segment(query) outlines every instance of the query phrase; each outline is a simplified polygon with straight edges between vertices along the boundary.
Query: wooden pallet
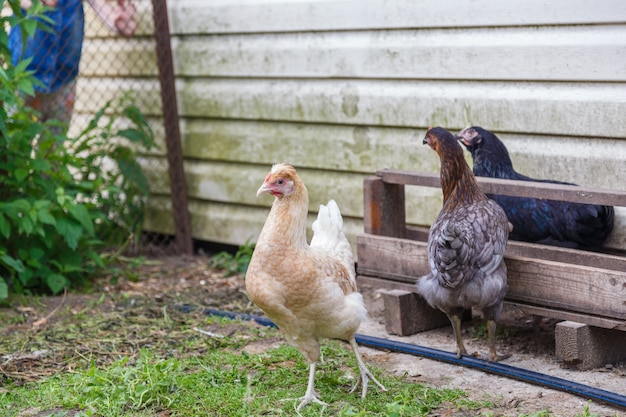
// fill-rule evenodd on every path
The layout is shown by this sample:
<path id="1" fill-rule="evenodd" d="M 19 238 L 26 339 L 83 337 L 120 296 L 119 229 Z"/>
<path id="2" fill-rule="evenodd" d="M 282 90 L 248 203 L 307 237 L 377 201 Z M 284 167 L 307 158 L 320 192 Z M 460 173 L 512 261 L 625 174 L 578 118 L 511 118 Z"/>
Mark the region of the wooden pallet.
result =
<path id="1" fill-rule="evenodd" d="M 509 291 L 505 301 L 528 313 L 563 320 L 556 328 L 557 357 L 579 369 L 590 369 L 610 362 L 626 360 L 626 305 L 626 257 L 512 241 L 508 242 L 505 256 L 508 272 Z M 364 181 L 365 233 L 357 237 L 358 268 L 358 283 L 383 290 L 387 328 L 390 333 L 405 335 L 449 324 L 445 315 L 430 308 L 413 290 L 414 283 L 429 270 L 426 246 L 428 229 L 407 226 L 405 218 L 405 185 L 439 187 L 439 177 L 431 174 L 384 170 Z M 487 193 L 512 195 L 618 206 L 626 206 L 626 192 L 591 189 L 564 185 L 502 180 L 478 177 L 479 186 Z"/>

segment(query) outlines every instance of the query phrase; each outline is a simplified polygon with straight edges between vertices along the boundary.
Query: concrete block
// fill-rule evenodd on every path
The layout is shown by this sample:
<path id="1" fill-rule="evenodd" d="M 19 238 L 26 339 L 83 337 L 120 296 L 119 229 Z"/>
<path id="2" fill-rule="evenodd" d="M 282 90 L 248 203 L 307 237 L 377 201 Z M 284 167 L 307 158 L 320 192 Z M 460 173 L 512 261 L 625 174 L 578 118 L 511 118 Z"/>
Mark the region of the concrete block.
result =
<path id="1" fill-rule="evenodd" d="M 620 362 L 626 360 L 626 332 L 617 330 L 604 329 L 570 321 L 558 322 L 555 329 L 555 351 L 557 358 L 563 362 L 565 366 L 579 370 L 585 370 L 602 367 L 608 364 Z"/>

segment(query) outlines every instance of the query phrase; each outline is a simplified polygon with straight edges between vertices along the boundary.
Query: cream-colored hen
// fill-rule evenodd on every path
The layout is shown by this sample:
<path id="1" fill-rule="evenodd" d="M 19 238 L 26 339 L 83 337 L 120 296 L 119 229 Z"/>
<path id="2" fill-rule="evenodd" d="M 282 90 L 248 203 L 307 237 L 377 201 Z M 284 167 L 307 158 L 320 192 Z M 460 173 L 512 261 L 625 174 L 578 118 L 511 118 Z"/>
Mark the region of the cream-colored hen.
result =
<path id="1" fill-rule="evenodd" d="M 387 390 L 374 377 L 366 367 L 359 353 L 355 336 L 360 324 L 368 316 L 361 296 L 356 287 L 354 262 L 351 247 L 343 232 L 343 221 L 337 204 L 332 200 L 325 206 L 321 205 L 317 220 L 313 224 L 314 235 L 309 246 L 306 239 L 308 203 L 308 191 L 292 166 L 285 164 L 278 164 L 273 166 L 256 196 L 269 192 L 275 199 L 260 235 L 246 274 L 246 289 L 249 296 L 281 330 L 289 342 L 299 348 L 309 364 L 309 376 L 307 390 L 296 410 L 312 402 L 326 405 L 318 397 L 314 389 L 314 379 L 316 364 L 320 357 L 320 338 L 342 339 L 349 342 L 357 359 L 360 375 L 351 392 L 362 382 L 362 399 L 366 396 L 368 382 L 370 378 L 382 391 Z"/>

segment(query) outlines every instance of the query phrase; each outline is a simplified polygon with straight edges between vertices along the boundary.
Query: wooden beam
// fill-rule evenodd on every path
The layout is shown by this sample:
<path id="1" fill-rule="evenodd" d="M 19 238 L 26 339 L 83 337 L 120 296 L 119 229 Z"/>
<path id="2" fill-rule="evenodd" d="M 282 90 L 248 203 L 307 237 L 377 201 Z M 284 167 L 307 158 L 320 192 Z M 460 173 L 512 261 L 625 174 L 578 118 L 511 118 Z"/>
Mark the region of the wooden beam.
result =
<path id="1" fill-rule="evenodd" d="M 418 278 L 428 273 L 429 269 L 425 242 L 421 242 L 410 240 L 369 234 L 357 235 L 357 274 L 383 278 L 399 282 L 414 284 Z"/>
<path id="2" fill-rule="evenodd" d="M 450 325 L 448 317 L 442 312 L 429 306 L 425 300 L 414 291 L 414 286 L 409 284 L 395 283 L 388 280 L 364 276 L 357 276 L 357 284 L 361 292 L 364 287 L 372 291 L 379 292 L 383 296 L 385 325 L 387 333 L 403 336 L 408 336 L 416 333 Z M 471 311 L 469 316 L 471 320 Z"/>
<path id="3" fill-rule="evenodd" d="M 603 366 L 610 363 L 618 363 L 626 359 L 626 333 L 618 333 L 599 328 L 591 327 L 585 324 L 568 321 L 557 323 L 555 330 L 555 349 L 556 357 L 568 367 L 580 370 L 587 370 Z"/>
<path id="4" fill-rule="evenodd" d="M 599 204 L 626 207 L 626 191 L 598 189 L 585 187 L 539 182 L 518 181 L 481 177 L 476 177 L 481 189 L 488 194 L 493 194 L 565 201 L 590 204 Z M 440 187 L 440 179 L 439 174 L 426 173 L 396 170 L 381 170 L 376 173 L 386 183 L 412 185 L 436 188 Z"/>
<path id="5" fill-rule="evenodd" d="M 626 331 L 626 321 L 622 320 L 596 316 L 580 313 L 566 311 L 540 306 L 505 300 L 507 304 L 527 314 L 538 315 L 544 317 L 570 321 L 581 323 L 585 323 L 592 326 L 608 329 Z"/>
<path id="6" fill-rule="evenodd" d="M 509 287 L 506 299 L 571 311 L 626 320 L 626 274 L 606 269 L 602 269 L 579 265 L 574 265 L 531 258 L 522 258 L 505 256 Z"/>
<path id="7" fill-rule="evenodd" d="M 526 257 L 535 258 L 578 265 L 584 265 L 598 268 L 609 269 L 619 271 L 626 271 L 626 257 L 617 255 L 552 246 L 540 244 L 509 240 L 507 245 L 506 254 L 509 256 Z M 428 238 L 429 228 L 417 226 L 407 226 L 406 238 L 409 239 L 426 242 Z"/>
<path id="8" fill-rule="evenodd" d="M 594 316 L 607 317 L 619 320 L 626 320 L 626 272 L 524 257 L 510 256 L 506 253 L 505 260 L 507 264 L 509 288 L 506 300 Z M 357 236 L 358 274 L 384 278 L 406 283 L 413 283 L 429 271 L 426 243 L 417 241 L 366 234 Z"/>
<path id="9" fill-rule="evenodd" d="M 378 235 L 404 237 L 406 233 L 406 221 L 404 185 L 400 184 L 390 184 L 383 182 L 379 177 L 369 177 L 364 180 L 364 227 L 366 232 Z"/>

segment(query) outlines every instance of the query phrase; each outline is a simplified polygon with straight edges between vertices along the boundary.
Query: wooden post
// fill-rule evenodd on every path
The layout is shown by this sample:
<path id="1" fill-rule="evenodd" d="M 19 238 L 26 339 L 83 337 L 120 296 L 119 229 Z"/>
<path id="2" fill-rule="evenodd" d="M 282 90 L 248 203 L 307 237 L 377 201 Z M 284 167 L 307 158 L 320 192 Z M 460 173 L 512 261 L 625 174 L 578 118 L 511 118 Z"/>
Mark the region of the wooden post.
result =
<path id="1" fill-rule="evenodd" d="M 183 165 L 182 149 L 175 86 L 167 7 L 166 0 L 152 0 L 157 59 L 158 63 L 162 103 L 168 160 L 175 239 L 178 252 L 182 254 L 193 254 L 193 247 L 186 181 Z"/>
<path id="2" fill-rule="evenodd" d="M 402 238 L 406 237 L 406 220 L 405 197 L 405 189 L 403 184 L 393 184 L 385 183 L 380 177 L 369 177 L 364 180 L 364 228 L 366 233 L 378 235 Z"/>

